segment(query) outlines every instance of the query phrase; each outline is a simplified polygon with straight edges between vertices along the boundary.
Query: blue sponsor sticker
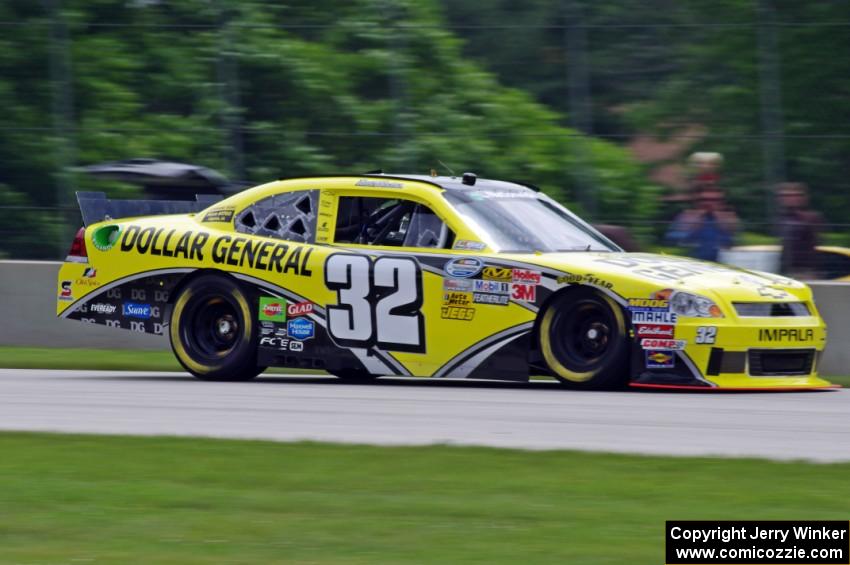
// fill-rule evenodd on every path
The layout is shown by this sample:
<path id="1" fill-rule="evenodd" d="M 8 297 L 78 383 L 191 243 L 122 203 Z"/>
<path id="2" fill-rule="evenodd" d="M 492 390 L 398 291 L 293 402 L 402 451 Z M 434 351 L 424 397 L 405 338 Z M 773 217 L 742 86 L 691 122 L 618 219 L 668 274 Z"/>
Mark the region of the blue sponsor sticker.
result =
<path id="1" fill-rule="evenodd" d="M 315 334 L 315 325 L 313 321 L 305 318 L 296 318 L 287 322 L 287 333 L 290 338 L 298 340 L 303 340 L 312 339 Z"/>
<path id="2" fill-rule="evenodd" d="M 122 315 L 125 317 L 129 317 L 143 319 L 151 319 L 152 311 L 151 305 L 132 302 L 125 302 L 122 306 Z"/>
<path id="3" fill-rule="evenodd" d="M 649 369 L 674 368 L 675 366 L 675 353 L 672 351 L 650 350 L 645 350 L 646 367 Z"/>
<path id="4" fill-rule="evenodd" d="M 456 258 L 447 262 L 444 268 L 445 271 L 448 276 L 456 278 L 468 278 L 477 275 L 483 267 L 483 263 L 480 259 L 472 257 L 464 257 L 462 258 Z"/>

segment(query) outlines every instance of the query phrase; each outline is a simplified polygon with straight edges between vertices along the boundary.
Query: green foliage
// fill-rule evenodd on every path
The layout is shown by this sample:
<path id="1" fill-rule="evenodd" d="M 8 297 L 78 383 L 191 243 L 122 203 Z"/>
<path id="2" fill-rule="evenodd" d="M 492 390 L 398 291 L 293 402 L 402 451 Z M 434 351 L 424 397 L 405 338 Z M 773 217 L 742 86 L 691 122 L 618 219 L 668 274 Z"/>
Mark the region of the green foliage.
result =
<path id="1" fill-rule="evenodd" d="M 784 125 L 785 178 L 810 184 L 814 205 L 834 223 L 847 224 L 850 207 L 850 123 L 847 103 L 850 81 L 850 40 L 846 25 L 850 22 L 850 2 L 793 2 L 782 0 L 696 2 L 692 1 L 648 0 L 639 3 L 545 0 L 488 3 L 484 10 L 478 0 L 445 0 L 443 4 L 449 25 L 464 31 L 464 53 L 497 75 L 505 84 L 526 89 L 538 100 L 566 115 L 570 112 L 571 64 L 580 54 L 568 48 L 571 31 L 563 26 L 579 24 L 586 39 L 593 132 L 620 137 L 638 132 L 672 136 L 697 123 L 705 128 L 705 138 L 694 139 L 689 151 L 719 151 L 726 156 L 723 182 L 740 214 L 765 233 L 774 230 L 766 224 L 768 203 L 774 198 L 764 179 L 762 73 L 766 70 L 759 53 L 759 23 L 767 20 L 759 13 L 759 5 L 773 5 L 777 25 L 772 28 L 778 39 L 780 117 Z M 539 26 L 527 31 L 513 26 Z"/>
<path id="2" fill-rule="evenodd" d="M 231 4 L 191 0 L 175 2 L 129 2 L 125 0 L 77 0 L 68 2 L 63 16 L 69 27 L 72 90 L 50 82 L 50 17 L 41 4 L 19 1 L 0 5 L 0 21 L 15 22 L 0 35 L 0 102 L 7 110 L 0 118 L 0 181 L 38 205 L 72 204 L 72 197 L 56 185 L 64 155 L 78 166 L 134 157 L 157 157 L 193 162 L 228 172 L 239 167 L 227 157 L 233 153 L 232 136 L 223 125 L 235 123 L 244 151 L 244 177 L 259 183 L 275 178 L 380 168 L 398 172 L 426 172 L 442 161 L 459 173 L 470 169 L 481 176 L 529 181 L 568 204 L 579 203 L 578 186 L 591 187 L 597 214 L 629 221 L 653 215 L 655 190 L 626 152 L 612 143 L 588 138 L 562 125 L 564 119 L 523 90 L 502 86 L 494 75 L 462 57 L 460 40 L 446 28 L 436 1 L 393 0 L 321 1 L 288 5 L 240 2 Z M 72 102 L 72 125 L 62 138 L 53 130 L 54 93 Z M 33 257 L 57 256 L 49 251 L 2 243 L 8 254 Z M 74 188 L 94 189 L 93 181 L 77 175 Z M 127 189 L 112 185 L 106 192 L 127 195 Z"/>

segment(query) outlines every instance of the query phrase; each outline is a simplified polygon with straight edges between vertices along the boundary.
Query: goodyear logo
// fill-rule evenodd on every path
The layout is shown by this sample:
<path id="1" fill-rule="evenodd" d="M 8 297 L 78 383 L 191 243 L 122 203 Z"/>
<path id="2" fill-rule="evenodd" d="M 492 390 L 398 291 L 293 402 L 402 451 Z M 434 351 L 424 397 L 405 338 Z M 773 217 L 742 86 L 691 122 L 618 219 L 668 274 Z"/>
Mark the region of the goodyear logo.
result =
<path id="1" fill-rule="evenodd" d="M 455 306 L 443 306 L 441 309 L 441 318 L 445 319 L 465 321 L 470 321 L 473 319 L 475 312 L 475 308 L 470 308 Z"/>
<path id="2" fill-rule="evenodd" d="M 483 269 L 482 274 L 483 279 L 504 282 L 513 282 L 513 270 L 509 268 L 491 267 L 487 267 Z"/>

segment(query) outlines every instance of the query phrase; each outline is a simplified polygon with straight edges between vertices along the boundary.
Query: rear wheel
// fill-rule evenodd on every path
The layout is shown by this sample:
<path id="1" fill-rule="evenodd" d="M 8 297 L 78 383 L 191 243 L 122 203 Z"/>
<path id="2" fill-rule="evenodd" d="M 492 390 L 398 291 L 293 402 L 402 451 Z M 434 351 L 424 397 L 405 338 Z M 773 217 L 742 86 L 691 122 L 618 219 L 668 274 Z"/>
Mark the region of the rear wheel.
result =
<path id="1" fill-rule="evenodd" d="M 628 341 L 625 319 L 622 309 L 609 297 L 590 288 L 580 288 L 561 294 L 543 313 L 539 329 L 539 346 L 547 365 L 555 377 L 564 383 L 579 388 L 615 388 L 625 385 L 628 375 Z"/>
<path id="2" fill-rule="evenodd" d="M 213 381 L 243 381 L 252 379 L 264 369 L 257 366 L 256 324 L 253 318 L 248 298 L 237 283 L 225 275 L 211 274 L 193 279 L 179 294 L 172 310 L 169 332 L 172 348 L 178 360 L 184 368 L 199 379 Z"/>

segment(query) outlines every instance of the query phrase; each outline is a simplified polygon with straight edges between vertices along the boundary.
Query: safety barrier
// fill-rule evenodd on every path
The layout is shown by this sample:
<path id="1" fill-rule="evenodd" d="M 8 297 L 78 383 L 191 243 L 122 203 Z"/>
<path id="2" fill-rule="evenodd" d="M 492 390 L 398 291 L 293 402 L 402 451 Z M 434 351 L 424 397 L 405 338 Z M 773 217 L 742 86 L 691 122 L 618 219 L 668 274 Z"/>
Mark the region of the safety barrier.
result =
<path id="1" fill-rule="evenodd" d="M 2 294 L 0 301 L 0 344 L 39 347 L 72 347 L 138 349 L 169 349 L 168 340 L 164 337 L 138 333 L 60 319 L 55 316 L 59 262 L 21 261 L 0 261 L 0 287 Z M 850 373 L 850 283 L 814 282 L 812 286 L 818 308 L 828 324 L 828 345 L 821 361 L 820 370 L 822 375 L 845 375 Z"/>

